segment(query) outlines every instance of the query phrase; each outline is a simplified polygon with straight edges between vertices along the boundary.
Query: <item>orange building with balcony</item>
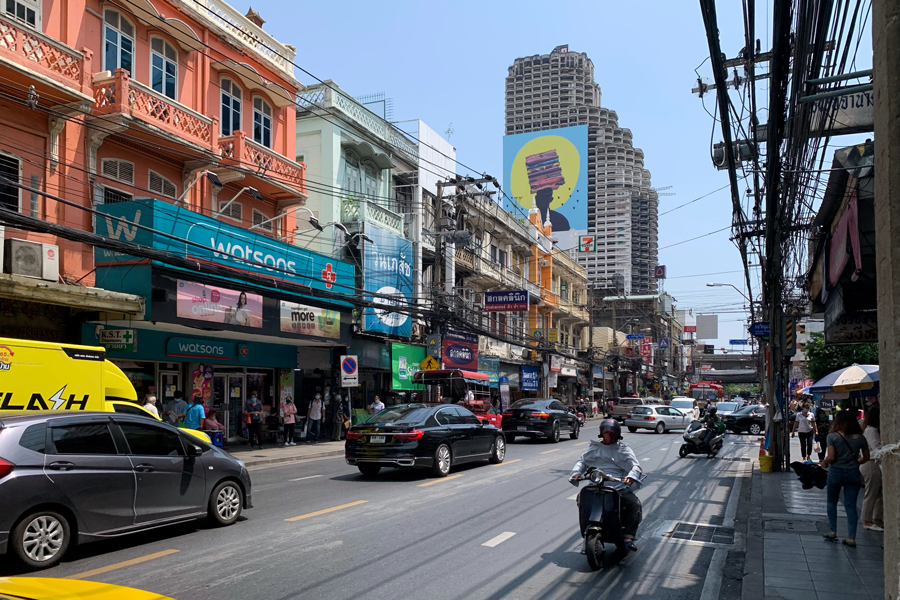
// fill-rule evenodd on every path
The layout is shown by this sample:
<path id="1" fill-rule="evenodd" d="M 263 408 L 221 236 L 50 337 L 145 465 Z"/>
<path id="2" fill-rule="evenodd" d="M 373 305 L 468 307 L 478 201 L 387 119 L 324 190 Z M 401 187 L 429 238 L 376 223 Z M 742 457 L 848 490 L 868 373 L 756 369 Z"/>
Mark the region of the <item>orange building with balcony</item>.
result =
<path id="1" fill-rule="evenodd" d="M 124 0 L 115 3 L 92 0 L 7 0 L 0 8 L 0 207 L 51 223 L 93 232 L 95 217 L 86 209 L 147 196 L 171 202 L 181 201 L 191 210 L 277 238 L 287 237 L 295 228 L 295 209 L 307 199 L 305 164 L 295 162 L 295 92 L 303 87 L 294 79 L 294 47 L 279 42 L 263 30 L 264 21 L 252 10 L 245 15 L 220 0 Z M 94 284 L 94 250 L 89 245 L 6 226 L 1 236 L 58 246 L 53 258 L 59 275 L 57 283 L 63 291 Z M 3 281 L 0 287 L 0 307 L 10 315 L 21 310 L 34 290 L 23 292 L 22 282 Z M 41 332 L 48 324 L 35 321 L 21 331 L 23 337 L 66 338 L 62 332 Z M 6 183 L 4 178 L 66 200 L 69 204 Z M 109 310 L 89 304 L 79 310 Z M 50 320 L 67 319 L 65 312 Z"/>

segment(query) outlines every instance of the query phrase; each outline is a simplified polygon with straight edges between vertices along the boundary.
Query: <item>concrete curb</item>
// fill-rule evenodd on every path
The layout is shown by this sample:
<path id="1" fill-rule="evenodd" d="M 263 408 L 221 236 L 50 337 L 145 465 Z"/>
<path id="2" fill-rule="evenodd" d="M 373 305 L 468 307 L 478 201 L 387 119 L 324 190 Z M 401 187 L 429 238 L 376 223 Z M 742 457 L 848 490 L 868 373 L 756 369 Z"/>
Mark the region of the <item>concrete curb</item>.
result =
<path id="1" fill-rule="evenodd" d="M 301 461 L 328 457 L 343 456 L 345 452 L 344 449 L 330 451 L 307 455 L 299 455 L 251 460 L 246 460 L 237 455 L 232 455 L 243 461 L 246 467 L 271 464 L 296 462 Z"/>
<path id="2" fill-rule="evenodd" d="M 762 513 L 763 505 L 762 474 L 760 470 L 758 460 L 753 460 L 750 491 L 746 504 L 742 502 L 738 512 L 740 516 L 743 511 L 743 516 L 738 519 L 744 529 L 746 544 L 740 596 L 741 600 L 763 600 L 765 596 L 764 561 L 764 538 Z"/>

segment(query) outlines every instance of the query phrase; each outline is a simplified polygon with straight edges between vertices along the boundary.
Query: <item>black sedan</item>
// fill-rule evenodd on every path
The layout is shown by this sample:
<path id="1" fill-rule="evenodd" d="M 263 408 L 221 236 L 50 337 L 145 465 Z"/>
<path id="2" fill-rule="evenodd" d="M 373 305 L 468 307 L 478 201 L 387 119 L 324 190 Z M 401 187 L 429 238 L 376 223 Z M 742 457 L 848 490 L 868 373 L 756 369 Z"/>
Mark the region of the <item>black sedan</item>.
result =
<path id="1" fill-rule="evenodd" d="M 576 414 L 559 401 L 554 399 L 522 399 L 512 404 L 508 410 L 503 413 L 502 428 L 507 440 L 511 442 L 518 436 L 547 439 L 555 443 L 560 441 L 561 433 L 568 433 L 571 440 L 578 439 L 580 429 L 579 422 Z"/>
<path id="2" fill-rule="evenodd" d="M 742 408 L 724 417 L 726 429 L 735 433 L 739 434 L 745 431 L 753 435 L 757 435 L 761 433 L 765 430 L 766 418 L 766 409 L 765 405 L 751 405 Z"/>
<path id="3" fill-rule="evenodd" d="M 435 476 L 445 477 L 453 465 L 488 459 L 493 465 L 504 461 L 506 449 L 505 438 L 499 429 L 478 419 L 471 411 L 461 406 L 449 404 L 406 404 L 393 406 L 370 417 L 367 421 L 353 426 L 346 435 L 345 457 L 348 464 L 357 466 L 364 475 L 376 475 L 383 466 L 429 468 Z"/>

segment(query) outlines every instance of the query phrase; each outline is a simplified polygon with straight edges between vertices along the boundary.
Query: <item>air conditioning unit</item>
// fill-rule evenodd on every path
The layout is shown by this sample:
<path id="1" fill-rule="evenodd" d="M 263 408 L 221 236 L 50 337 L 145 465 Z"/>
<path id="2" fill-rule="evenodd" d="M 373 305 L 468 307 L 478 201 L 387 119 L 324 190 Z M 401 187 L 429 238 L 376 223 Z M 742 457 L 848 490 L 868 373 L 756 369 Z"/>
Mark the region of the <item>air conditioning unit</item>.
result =
<path id="1" fill-rule="evenodd" d="M 412 323 L 412 328 L 411 337 L 415 339 L 419 339 L 423 338 L 425 334 L 424 331 L 424 325 L 420 323 Z"/>
<path id="2" fill-rule="evenodd" d="M 59 278 L 59 246 L 17 239 L 4 239 L 3 266 L 4 273 L 26 276 L 49 281 L 57 282 Z"/>

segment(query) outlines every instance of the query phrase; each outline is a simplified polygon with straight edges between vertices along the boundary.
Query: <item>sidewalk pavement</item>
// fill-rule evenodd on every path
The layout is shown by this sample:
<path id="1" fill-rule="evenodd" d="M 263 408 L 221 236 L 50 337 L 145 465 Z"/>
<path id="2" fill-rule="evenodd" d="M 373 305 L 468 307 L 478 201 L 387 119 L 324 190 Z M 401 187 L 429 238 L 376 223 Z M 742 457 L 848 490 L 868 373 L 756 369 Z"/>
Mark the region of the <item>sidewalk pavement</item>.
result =
<path id="1" fill-rule="evenodd" d="M 252 449 L 243 443 L 235 443 L 227 445 L 227 451 L 234 456 L 244 462 L 247 467 L 259 465 L 287 462 L 337 456 L 344 456 L 344 441 L 334 442 L 329 439 L 320 441 L 316 443 L 298 442 L 296 446 L 286 446 L 272 442 L 263 445 L 264 450 Z"/>
<path id="2" fill-rule="evenodd" d="M 825 491 L 814 488 L 804 491 L 794 472 L 761 473 L 754 460 L 747 526 L 747 544 L 741 600 L 767 600 L 777 598 L 796 600 L 843 600 L 847 598 L 879 600 L 884 597 L 883 566 L 883 533 L 865 530 L 860 519 L 856 538 L 857 548 L 825 540 L 821 535 L 829 530 L 826 512 Z M 843 504 L 838 505 L 838 540 L 844 539 L 848 533 Z M 799 445 L 793 443 L 791 449 L 792 457 L 799 457 Z M 861 515 L 862 492 L 859 498 Z"/>

